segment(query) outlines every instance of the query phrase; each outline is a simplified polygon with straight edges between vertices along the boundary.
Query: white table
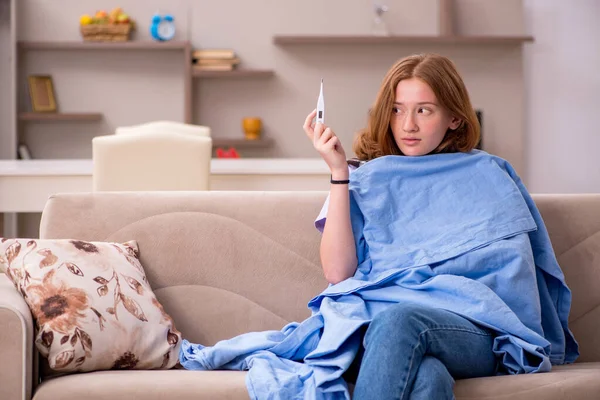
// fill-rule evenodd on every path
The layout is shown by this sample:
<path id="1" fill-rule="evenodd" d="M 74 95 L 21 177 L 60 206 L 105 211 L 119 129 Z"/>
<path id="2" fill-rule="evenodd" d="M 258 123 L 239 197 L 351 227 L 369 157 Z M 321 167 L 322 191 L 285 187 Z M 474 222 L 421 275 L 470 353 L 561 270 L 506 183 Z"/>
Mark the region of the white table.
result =
<path id="1" fill-rule="evenodd" d="M 41 212 L 49 196 L 56 193 L 92 191 L 92 159 L 84 160 L 0 160 L 0 213 Z M 323 160 L 318 158 L 288 158 L 284 159 L 212 159 L 211 164 L 211 175 L 210 184 L 211 190 L 329 190 L 329 169 Z"/>

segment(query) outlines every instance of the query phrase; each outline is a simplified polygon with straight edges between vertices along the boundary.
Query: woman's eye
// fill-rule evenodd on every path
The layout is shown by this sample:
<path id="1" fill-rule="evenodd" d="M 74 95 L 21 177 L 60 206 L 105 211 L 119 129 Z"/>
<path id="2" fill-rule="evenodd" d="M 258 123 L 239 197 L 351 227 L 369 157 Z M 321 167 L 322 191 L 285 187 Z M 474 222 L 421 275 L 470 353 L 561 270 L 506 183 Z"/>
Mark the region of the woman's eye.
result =
<path id="1" fill-rule="evenodd" d="M 401 112 L 401 110 L 399 108 L 395 107 L 392 108 L 392 113 L 395 114 L 400 114 Z"/>
<path id="2" fill-rule="evenodd" d="M 427 108 L 419 108 L 418 111 L 420 114 L 429 115 L 431 112 L 431 110 Z"/>

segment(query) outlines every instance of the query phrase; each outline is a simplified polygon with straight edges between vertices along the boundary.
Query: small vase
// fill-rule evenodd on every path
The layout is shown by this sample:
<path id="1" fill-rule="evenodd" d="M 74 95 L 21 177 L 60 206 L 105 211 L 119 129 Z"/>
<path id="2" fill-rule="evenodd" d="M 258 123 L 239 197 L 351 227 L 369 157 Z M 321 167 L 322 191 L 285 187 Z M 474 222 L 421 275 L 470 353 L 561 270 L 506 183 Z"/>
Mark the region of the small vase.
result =
<path id="1" fill-rule="evenodd" d="M 247 140 L 256 140 L 260 139 L 262 126 L 262 122 L 260 118 L 256 117 L 247 117 L 242 119 L 242 127 L 244 131 L 246 141 Z"/>

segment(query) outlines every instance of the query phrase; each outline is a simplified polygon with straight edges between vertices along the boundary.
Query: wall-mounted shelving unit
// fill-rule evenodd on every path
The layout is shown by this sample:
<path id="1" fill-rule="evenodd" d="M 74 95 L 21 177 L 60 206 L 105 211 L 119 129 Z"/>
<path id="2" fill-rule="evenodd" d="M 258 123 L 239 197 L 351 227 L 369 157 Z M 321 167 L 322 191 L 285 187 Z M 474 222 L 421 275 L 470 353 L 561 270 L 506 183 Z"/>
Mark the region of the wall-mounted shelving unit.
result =
<path id="1" fill-rule="evenodd" d="M 194 110 L 198 105 L 194 105 L 193 91 L 198 79 L 237 80 L 269 79 L 275 76 L 275 71 L 267 69 L 235 69 L 231 71 L 202 71 L 194 69 L 192 63 L 192 46 L 190 41 L 174 41 L 164 42 L 146 41 L 110 42 L 58 41 L 16 41 L 16 30 L 14 22 L 16 18 L 16 0 L 11 0 L 12 8 L 11 18 L 16 61 L 12 63 L 17 71 L 19 55 L 25 52 L 44 51 L 79 51 L 84 52 L 105 51 L 143 51 L 175 53 L 182 60 L 181 71 L 184 77 L 183 102 L 183 113 L 182 120 L 187 123 L 194 123 Z M 426 36 L 422 35 L 387 36 L 352 34 L 347 35 L 291 34 L 277 34 L 272 37 L 272 43 L 277 46 L 313 45 L 317 46 L 358 45 L 404 45 L 493 46 L 518 46 L 535 40 L 531 35 L 479 35 L 471 36 L 461 35 L 454 24 L 454 12 L 455 8 L 453 0 L 438 0 L 438 16 L 439 34 Z M 80 113 L 71 113 L 67 112 L 54 114 L 21 112 L 15 109 L 14 123 L 20 125 L 27 123 L 74 122 L 92 122 L 102 120 L 103 116 L 100 112 Z M 268 138 L 254 141 L 228 137 L 218 137 L 222 134 L 214 131 L 213 141 L 214 147 L 231 146 L 241 148 L 265 148 L 273 145 L 274 141 Z M 18 146 L 20 128 L 16 125 L 14 137 L 3 143 L 11 143 L 14 148 Z"/>
<path id="2" fill-rule="evenodd" d="M 275 74 L 273 70 L 253 69 L 235 69 L 231 71 L 198 71 L 193 69 L 192 62 L 192 47 L 189 41 L 156 42 L 150 41 L 106 42 L 61 41 L 18 41 L 17 46 L 19 52 L 32 51 L 175 51 L 182 52 L 184 83 L 184 122 L 193 124 L 193 79 L 258 79 L 271 77 Z M 102 119 L 102 113 L 48 113 L 20 112 L 17 119 L 21 122 L 31 121 L 44 122 L 72 122 L 97 121 Z M 220 138 L 216 136 L 213 141 L 213 147 L 232 146 L 240 148 L 265 148 L 273 145 L 274 141 L 269 139 L 250 140 L 227 138 Z"/>

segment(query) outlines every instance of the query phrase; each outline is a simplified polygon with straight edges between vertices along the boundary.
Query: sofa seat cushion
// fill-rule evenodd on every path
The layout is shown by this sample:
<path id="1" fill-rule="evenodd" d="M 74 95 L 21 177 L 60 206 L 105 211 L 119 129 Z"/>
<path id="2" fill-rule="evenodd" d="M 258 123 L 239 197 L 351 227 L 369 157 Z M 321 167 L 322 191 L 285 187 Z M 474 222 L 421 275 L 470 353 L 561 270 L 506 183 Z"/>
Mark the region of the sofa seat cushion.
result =
<path id="1" fill-rule="evenodd" d="M 37 387 L 33 400 L 114 400 L 118 399 L 137 400 L 170 400 L 174 399 L 181 400 L 192 399 L 197 400 L 208 399 L 249 400 L 245 384 L 246 372 L 236 371 L 190 371 L 177 369 L 175 370 L 136 370 L 102 371 L 67 375 L 46 380 Z"/>
<path id="2" fill-rule="evenodd" d="M 190 371 L 177 369 L 164 371 L 102 371 L 69 375 L 48 379 L 36 389 L 33 400 L 51 400 L 55 399 L 70 400 L 97 400 L 134 399 L 152 400 L 175 399 L 215 399 L 248 400 L 245 382 L 246 372 L 236 371 Z M 458 380 L 455 388 L 456 400 L 528 400 L 532 399 L 563 400 L 574 398 L 590 399 L 595 398 L 600 391 L 600 362 L 592 362 L 553 367 L 553 372 L 525 375 L 492 377 Z"/>
<path id="3" fill-rule="evenodd" d="M 600 362 L 588 362 L 553 367 L 552 371 L 548 373 L 478 378 L 461 380 L 456 382 L 455 393 L 457 400 L 522 400 L 540 399 L 549 400 L 588 399 L 597 398 L 600 391 Z"/>

